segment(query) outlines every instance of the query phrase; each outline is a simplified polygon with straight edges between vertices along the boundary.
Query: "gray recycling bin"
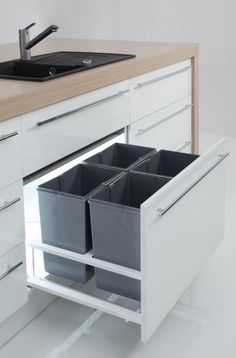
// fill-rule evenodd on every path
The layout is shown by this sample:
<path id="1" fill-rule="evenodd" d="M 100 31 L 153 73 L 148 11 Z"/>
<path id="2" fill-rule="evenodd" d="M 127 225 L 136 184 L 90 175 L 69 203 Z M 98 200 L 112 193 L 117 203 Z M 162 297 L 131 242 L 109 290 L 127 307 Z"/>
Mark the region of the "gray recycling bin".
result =
<path id="1" fill-rule="evenodd" d="M 109 181 L 121 173 L 120 169 L 104 168 L 98 167 L 86 164 L 80 164 L 63 174 L 39 186 L 38 193 L 41 225 L 42 239 L 44 243 L 79 253 L 84 254 L 90 250 L 92 246 L 91 235 L 89 207 L 87 202 L 89 197 L 101 188 L 101 184 Z M 44 253 L 45 270 L 50 273 L 80 282 L 86 282 L 91 276 L 91 268 L 86 265 L 50 254 Z"/>
<path id="2" fill-rule="evenodd" d="M 94 194 L 89 201 L 91 220 L 93 249 L 94 253 L 94 257 L 137 270 L 140 270 L 140 205 L 149 197 L 167 183 L 171 179 L 148 174 L 130 172 L 125 174 L 111 184 L 105 187 L 99 192 Z M 99 269 L 96 269 L 96 279 L 97 287 L 136 300 L 140 300 L 140 281 Z"/>
<path id="3" fill-rule="evenodd" d="M 133 170 L 143 172 L 160 175 L 171 177 L 173 177 L 177 175 L 195 160 L 200 156 L 196 155 L 177 152 L 173 151 L 161 150 L 155 153 L 146 160 L 139 164 L 133 167 Z"/>
<path id="4" fill-rule="evenodd" d="M 152 148 L 134 145 L 120 143 L 116 143 L 102 151 L 86 159 L 86 162 L 91 163 L 107 166 L 115 167 L 125 169 L 130 169 L 134 165 L 138 163 L 144 159 L 149 157 L 152 154 L 156 152 L 156 149 Z"/>

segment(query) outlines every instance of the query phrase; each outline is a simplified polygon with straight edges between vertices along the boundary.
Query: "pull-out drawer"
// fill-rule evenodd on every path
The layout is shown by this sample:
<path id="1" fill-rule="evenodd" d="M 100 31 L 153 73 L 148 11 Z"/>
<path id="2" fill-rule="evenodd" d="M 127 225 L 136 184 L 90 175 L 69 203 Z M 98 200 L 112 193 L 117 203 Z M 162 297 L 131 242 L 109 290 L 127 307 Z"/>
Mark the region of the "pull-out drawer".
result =
<path id="1" fill-rule="evenodd" d="M 140 305 L 128 303 L 128 309 L 123 300 L 121 305 L 114 304 L 112 300 L 101 299 L 88 293 L 78 291 L 35 276 L 29 278 L 29 284 L 34 287 L 73 301 L 108 313 L 140 325 L 143 342 L 147 341 L 195 277 L 224 236 L 224 215 L 225 187 L 224 180 L 225 172 L 224 163 L 228 154 L 225 150 L 224 141 L 221 141 L 199 157 L 141 204 L 139 214 L 132 217 L 126 227 L 129 232 L 128 238 L 131 232 L 140 232 L 141 244 L 140 248 L 141 270 L 133 269 L 95 258 L 93 252 L 83 255 L 39 242 L 31 243 L 31 247 L 61 257 L 93 266 L 123 276 L 141 281 L 141 300 Z M 120 204 L 115 206 L 113 219 L 117 215 L 117 220 L 114 225 L 119 232 L 120 213 Z M 128 207 L 126 202 L 122 215 L 127 210 L 131 213 L 138 208 Z"/>
<path id="2" fill-rule="evenodd" d="M 192 110 L 191 103 L 191 96 L 188 97 L 160 110 L 155 112 L 148 116 L 131 124 L 129 127 L 129 142 L 132 144 L 155 147 L 159 149 L 180 150 L 177 148 L 183 146 L 185 141 L 191 141 L 191 114 Z"/>
<path id="3" fill-rule="evenodd" d="M 26 276 L 25 255 L 25 251 L 24 244 L 21 244 L 13 250 L 4 256 L 0 256 L 0 324 L 9 317 L 19 309 L 23 305 L 27 302 L 28 297 L 27 290 Z"/>
<path id="4" fill-rule="evenodd" d="M 151 72 L 147 74 L 139 76 L 131 80 L 132 91 L 131 92 L 131 123 L 150 114 L 162 108 L 191 94 L 192 91 L 191 86 L 191 61 L 188 60 L 183 62 L 163 68 L 159 70 Z"/>
<path id="5" fill-rule="evenodd" d="M 23 184 L 21 180 L 4 188 L 0 190 L 0 257 L 24 241 L 24 219 L 23 196 Z"/>
<path id="6" fill-rule="evenodd" d="M 158 326 L 190 283 L 195 277 L 213 251 L 224 237 L 225 184 L 224 180 L 225 175 L 224 160 L 227 156 L 223 142 L 220 142 L 201 156 L 160 190 L 141 205 L 141 253 L 142 321 L 142 340 L 146 341 Z"/>
<path id="7" fill-rule="evenodd" d="M 4 121 L 0 123 L 0 165 L 1 169 L 0 182 L 0 188 L 1 188 L 20 179 L 22 176 L 21 155 L 20 152 L 20 119 L 9 119 L 11 120 Z"/>
<path id="8" fill-rule="evenodd" d="M 24 177 L 58 160 L 63 157 L 72 153 L 124 127 L 129 123 L 129 99 L 128 82 L 124 81 L 86 94 L 31 113 L 26 115 L 22 116 L 22 144 Z"/>

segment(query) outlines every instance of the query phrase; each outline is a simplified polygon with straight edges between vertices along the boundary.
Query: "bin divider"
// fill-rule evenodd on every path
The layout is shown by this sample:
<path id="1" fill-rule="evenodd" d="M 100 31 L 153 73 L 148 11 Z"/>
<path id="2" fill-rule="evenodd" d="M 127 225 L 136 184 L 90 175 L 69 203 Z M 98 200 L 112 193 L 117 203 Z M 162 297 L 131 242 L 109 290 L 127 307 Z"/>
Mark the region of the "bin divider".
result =
<path id="1" fill-rule="evenodd" d="M 102 185 L 107 186 L 109 186 L 107 187 L 111 186 L 119 180 L 124 176 L 127 174 L 127 170 L 125 170 L 123 171 L 117 175 L 107 181 L 103 183 L 102 184 Z"/>
<path id="2" fill-rule="evenodd" d="M 81 263 L 85 264 L 118 274 L 138 280 L 141 280 L 141 272 L 137 270 L 131 269 L 127 267 L 111 263 L 107 261 L 101 260 L 93 257 L 93 253 L 92 250 L 85 254 L 81 254 L 71 251 L 63 249 L 50 245 L 42 243 L 38 241 L 33 241 L 29 243 L 28 242 L 28 246 L 34 249 L 47 253 Z"/>

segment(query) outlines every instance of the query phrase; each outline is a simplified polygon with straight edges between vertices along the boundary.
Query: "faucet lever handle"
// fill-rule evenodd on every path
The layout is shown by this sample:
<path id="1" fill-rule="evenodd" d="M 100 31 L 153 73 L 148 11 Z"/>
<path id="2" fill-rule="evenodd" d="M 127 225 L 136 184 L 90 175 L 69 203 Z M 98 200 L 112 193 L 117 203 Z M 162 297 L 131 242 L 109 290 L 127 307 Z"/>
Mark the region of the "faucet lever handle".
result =
<path id="1" fill-rule="evenodd" d="M 29 29 L 35 25 L 37 24 L 34 22 L 28 25 L 28 26 L 24 28 L 24 30 L 28 30 Z"/>

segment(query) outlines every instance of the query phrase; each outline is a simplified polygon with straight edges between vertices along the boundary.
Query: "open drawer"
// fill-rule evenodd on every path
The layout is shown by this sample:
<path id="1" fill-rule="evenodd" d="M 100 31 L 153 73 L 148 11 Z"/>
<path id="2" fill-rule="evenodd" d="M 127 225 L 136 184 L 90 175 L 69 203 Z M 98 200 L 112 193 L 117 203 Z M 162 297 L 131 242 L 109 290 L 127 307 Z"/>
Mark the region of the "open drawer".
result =
<path id="1" fill-rule="evenodd" d="M 95 258 L 92 251 L 84 255 L 37 242 L 29 244 L 33 248 L 75 261 L 86 264 L 140 281 L 141 285 L 141 294 L 140 309 L 121 306 L 114 303 L 68 287 L 35 276 L 29 277 L 29 284 L 34 287 L 130 321 L 137 323 L 141 326 L 141 338 L 143 342 L 148 340 L 191 282 L 199 272 L 208 258 L 223 238 L 224 234 L 224 202 L 225 198 L 224 169 L 225 158 L 229 155 L 225 150 L 224 141 L 220 141 L 191 164 L 140 205 L 140 234 L 141 244 L 140 248 L 141 270 L 136 270 Z"/>

